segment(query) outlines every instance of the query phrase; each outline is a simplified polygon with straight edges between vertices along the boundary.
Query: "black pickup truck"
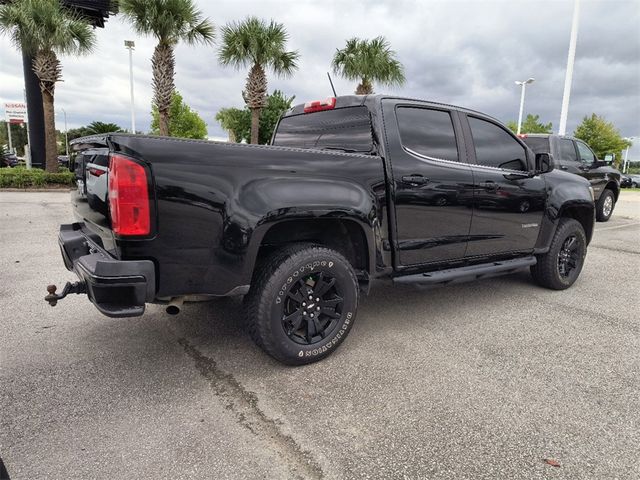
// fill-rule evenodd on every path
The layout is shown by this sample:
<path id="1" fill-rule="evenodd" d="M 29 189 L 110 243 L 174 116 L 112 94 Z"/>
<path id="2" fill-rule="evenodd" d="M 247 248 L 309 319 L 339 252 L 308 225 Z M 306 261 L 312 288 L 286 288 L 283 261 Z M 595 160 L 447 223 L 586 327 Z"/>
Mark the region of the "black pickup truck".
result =
<path id="1" fill-rule="evenodd" d="M 478 112 L 439 103 L 377 95 L 332 98 L 292 107 L 280 120 L 269 147 L 116 133 L 77 139 L 73 146 L 83 160 L 77 192 L 72 193 L 76 223 L 60 226 L 59 242 L 66 267 L 81 279 L 58 294 L 51 284 L 46 300 L 54 304 L 68 293 L 86 293 L 101 313 L 113 317 L 142 315 L 146 303 L 165 303 L 170 314 L 179 312 L 183 302 L 243 294 L 249 330 L 255 341 L 270 355 L 287 364 L 306 364 L 326 357 L 344 341 L 354 322 L 360 294 L 367 292 L 372 279 L 390 278 L 393 282 L 427 287 L 489 277 L 528 268 L 538 284 L 555 290 L 572 286 L 581 271 L 594 225 L 593 191 L 585 179 L 553 169 L 549 153 L 536 154 L 497 120 Z"/>
<path id="2" fill-rule="evenodd" d="M 555 167 L 586 178 L 590 183 L 594 191 L 596 206 L 596 220 L 603 222 L 608 221 L 612 214 L 620 192 L 622 177 L 621 172 L 610 166 L 611 162 L 600 160 L 586 143 L 579 139 L 573 137 L 550 134 L 525 134 L 520 136 L 529 147 L 536 153 L 551 153 Z"/>

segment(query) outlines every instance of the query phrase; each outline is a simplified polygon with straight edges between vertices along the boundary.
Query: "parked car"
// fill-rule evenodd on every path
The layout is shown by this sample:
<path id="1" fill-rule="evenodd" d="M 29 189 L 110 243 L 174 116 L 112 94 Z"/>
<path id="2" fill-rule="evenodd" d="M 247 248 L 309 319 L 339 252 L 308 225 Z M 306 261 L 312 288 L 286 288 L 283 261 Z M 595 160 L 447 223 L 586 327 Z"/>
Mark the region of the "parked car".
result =
<path id="1" fill-rule="evenodd" d="M 69 156 L 65 155 L 58 155 L 57 158 L 58 164 L 60 167 L 69 168 Z"/>
<path id="2" fill-rule="evenodd" d="M 548 134 L 526 134 L 520 136 L 535 153 L 551 153 L 556 167 L 587 179 L 590 183 L 594 191 L 596 203 L 596 220 L 603 222 L 608 221 L 612 214 L 619 195 L 621 178 L 621 172 L 610 166 L 610 162 L 599 161 L 589 146 L 581 140 L 573 137 Z"/>
<path id="3" fill-rule="evenodd" d="M 579 276 L 594 228 L 594 192 L 586 179 L 554 169 L 549 153 L 536 154 L 499 121 L 475 111 L 438 103 L 377 95 L 337 97 L 293 107 L 279 120 L 271 146 L 262 146 L 113 133 L 74 140 L 74 146 L 85 159 L 101 151 L 110 162 L 98 179 L 107 179 L 106 200 L 103 184 L 85 182 L 86 197 L 76 193 L 72 199 L 77 222 L 60 226 L 59 241 L 65 266 L 81 278 L 58 294 L 52 285 L 46 298 L 53 306 L 68 293 L 85 293 L 102 314 L 116 318 L 143 315 L 146 303 L 165 303 L 168 314 L 181 311 L 182 302 L 243 294 L 251 337 L 269 354 L 283 363 L 298 365 L 320 360 L 335 351 L 352 329 L 361 293 L 367 293 L 372 279 L 389 278 L 396 283 L 428 287 L 484 278 L 529 268 L 536 283 L 551 289 L 567 289 Z M 98 208 L 88 198 L 94 193 L 106 208 Z"/>
<path id="4" fill-rule="evenodd" d="M 633 186 L 633 182 L 631 177 L 627 175 L 623 174 L 622 173 L 620 184 L 621 188 L 630 188 Z"/>
<path id="5" fill-rule="evenodd" d="M 639 188 L 640 186 L 640 175 L 636 174 L 629 174 L 628 176 L 630 177 L 631 181 L 631 187 L 634 188 Z"/>
<path id="6" fill-rule="evenodd" d="M 11 168 L 16 167 L 19 163 L 19 159 L 16 154 L 12 153 L 3 153 L 1 159 L 0 164 L 0 168 L 11 167 Z"/>

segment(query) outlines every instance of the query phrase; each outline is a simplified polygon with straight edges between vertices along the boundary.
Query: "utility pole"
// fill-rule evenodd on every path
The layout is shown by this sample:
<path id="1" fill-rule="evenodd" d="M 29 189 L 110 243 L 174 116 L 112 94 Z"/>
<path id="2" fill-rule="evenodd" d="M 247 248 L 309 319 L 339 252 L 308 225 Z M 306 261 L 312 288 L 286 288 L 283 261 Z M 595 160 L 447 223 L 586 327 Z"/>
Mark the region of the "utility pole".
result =
<path id="1" fill-rule="evenodd" d="M 580 0 L 574 0 L 574 7 L 571 32 L 566 72 L 559 127 L 559 135 L 566 135 L 566 128 L 570 95 L 574 65 L 576 49 L 579 21 L 579 14 Z"/>

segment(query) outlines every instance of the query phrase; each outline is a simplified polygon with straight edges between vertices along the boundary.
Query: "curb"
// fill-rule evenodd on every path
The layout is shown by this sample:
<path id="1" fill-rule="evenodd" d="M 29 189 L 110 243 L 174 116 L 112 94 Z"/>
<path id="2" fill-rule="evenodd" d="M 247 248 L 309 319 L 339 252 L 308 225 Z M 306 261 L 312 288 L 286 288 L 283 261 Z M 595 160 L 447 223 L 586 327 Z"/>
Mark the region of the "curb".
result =
<path id="1" fill-rule="evenodd" d="M 68 188 L 63 188 L 0 188 L 0 192 L 22 192 L 26 193 L 33 192 L 71 192 L 73 188 Z"/>

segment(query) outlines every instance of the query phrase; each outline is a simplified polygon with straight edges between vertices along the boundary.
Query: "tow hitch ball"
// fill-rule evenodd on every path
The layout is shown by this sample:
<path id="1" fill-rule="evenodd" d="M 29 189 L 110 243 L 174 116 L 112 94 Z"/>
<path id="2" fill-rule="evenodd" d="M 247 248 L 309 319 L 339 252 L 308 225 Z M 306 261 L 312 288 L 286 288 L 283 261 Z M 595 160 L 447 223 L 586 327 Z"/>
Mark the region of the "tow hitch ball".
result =
<path id="1" fill-rule="evenodd" d="M 69 294 L 73 293 L 78 294 L 86 293 L 86 284 L 80 281 L 75 283 L 66 282 L 61 294 L 56 294 L 57 289 L 56 285 L 51 285 L 47 286 L 47 290 L 48 294 L 45 299 L 52 307 L 57 305 L 58 300 L 65 298 Z"/>

